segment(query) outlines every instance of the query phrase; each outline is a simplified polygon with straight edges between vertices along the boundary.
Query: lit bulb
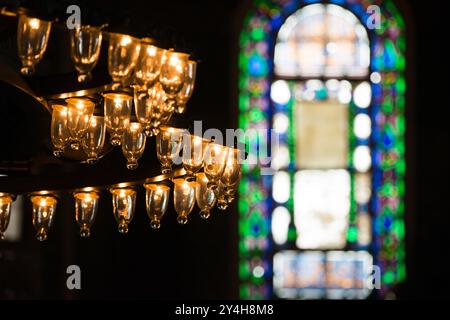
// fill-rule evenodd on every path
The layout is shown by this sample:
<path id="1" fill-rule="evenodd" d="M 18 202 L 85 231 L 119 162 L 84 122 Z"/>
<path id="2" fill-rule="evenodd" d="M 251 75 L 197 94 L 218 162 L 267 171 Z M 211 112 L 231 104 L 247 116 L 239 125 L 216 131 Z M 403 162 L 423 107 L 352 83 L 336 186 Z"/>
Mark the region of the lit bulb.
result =
<path id="1" fill-rule="evenodd" d="M 139 40 L 126 35 L 118 34 L 110 34 L 110 40 L 108 52 L 108 69 L 109 73 L 117 87 L 123 85 L 129 78 L 135 66 L 139 56 L 140 48 Z"/>
<path id="2" fill-rule="evenodd" d="M 91 192 L 84 191 L 74 193 L 75 205 L 75 214 L 76 220 L 80 228 L 80 236 L 87 239 L 90 235 L 90 229 L 93 224 L 98 211 L 99 195 L 97 192 L 89 191 Z"/>
<path id="3" fill-rule="evenodd" d="M 83 98 L 70 98 L 65 100 L 68 104 L 67 108 L 68 112 L 67 117 L 67 126 L 71 139 L 71 148 L 75 150 L 79 150 L 80 145 L 89 126 L 89 121 L 94 111 L 95 103 L 89 99 Z"/>
<path id="4" fill-rule="evenodd" d="M 112 92 L 102 94 L 104 97 L 104 108 L 105 124 L 107 129 L 110 134 L 110 143 L 114 146 L 119 146 L 121 143 L 122 134 L 127 127 L 130 121 L 132 102 L 133 104 L 133 97 L 129 95 L 122 93 Z"/>
<path id="5" fill-rule="evenodd" d="M 185 134 L 183 138 L 183 154 L 182 159 L 183 167 L 186 171 L 187 176 L 186 181 L 195 181 L 195 173 L 199 171 L 203 164 L 204 154 L 205 150 L 207 146 L 207 141 L 198 136 L 190 135 Z"/>
<path id="6" fill-rule="evenodd" d="M 4 240 L 5 236 L 4 235 L 8 227 L 10 219 L 11 209 L 12 202 L 16 199 L 15 198 L 12 194 L 3 193 L 0 193 L 0 240 Z"/>
<path id="7" fill-rule="evenodd" d="M 167 174 L 171 173 L 173 160 L 178 156 L 181 146 L 182 137 L 184 131 L 176 128 L 168 127 L 164 126 L 160 128 L 160 131 L 157 137 L 157 156 L 159 160 L 162 165 L 162 173 Z"/>
<path id="8" fill-rule="evenodd" d="M 189 55 L 184 53 L 176 52 L 170 52 L 170 51 L 166 53 L 166 59 L 161 68 L 159 80 L 164 90 L 168 96 L 170 100 L 176 99 L 176 95 L 180 92 L 183 86 L 185 79 Z"/>
<path id="9" fill-rule="evenodd" d="M 58 157 L 62 156 L 70 137 L 67 126 L 67 122 L 68 108 L 62 105 L 53 105 L 52 108 L 51 134 L 51 138 L 53 146 L 53 154 Z"/>
<path id="10" fill-rule="evenodd" d="M 123 153 L 127 160 L 127 167 L 130 171 L 136 169 L 138 166 L 137 160 L 142 156 L 145 148 L 146 137 L 143 131 L 141 124 L 137 122 L 130 122 L 128 126 L 125 130 L 122 137 L 122 149 Z"/>
<path id="11" fill-rule="evenodd" d="M 93 164 L 97 162 L 99 155 L 102 150 L 104 146 L 106 131 L 105 123 L 104 122 L 104 118 L 99 116 L 92 116 L 90 119 L 89 124 L 82 142 L 83 151 L 87 154 L 87 164 Z"/>
<path id="12" fill-rule="evenodd" d="M 57 198 L 51 195 L 34 195 L 30 198 L 32 203 L 33 219 L 32 219 L 34 227 L 37 233 L 36 238 L 40 241 L 45 241 L 48 236 L 48 232 L 51 227 L 53 223 L 55 213 L 57 204 Z"/>
<path id="13" fill-rule="evenodd" d="M 24 15 L 20 15 L 18 23 L 17 38 L 18 55 L 22 63 L 21 73 L 25 75 L 30 75 L 34 73 L 34 67 L 42 58 L 46 49 L 51 28 L 51 22 L 40 20 L 35 18 L 31 18 Z"/>
<path id="14" fill-rule="evenodd" d="M 99 58 L 102 40 L 102 33 L 100 28 L 89 26 L 80 26 L 82 27 L 75 28 L 70 31 L 71 47 L 71 58 L 78 73 L 78 82 L 84 82 L 91 79 L 91 72 L 97 63 Z"/>
<path id="15" fill-rule="evenodd" d="M 183 86 L 179 93 L 177 94 L 176 101 L 176 107 L 175 112 L 180 114 L 185 112 L 186 107 L 186 103 L 188 102 L 192 95 L 194 89 L 196 76 L 197 62 L 189 60 L 187 64 L 185 79 Z"/>
<path id="16" fill-rule="evenodd" d="M 173 179 L 174 187 L 174 206 L 177 213 L 178 214 L 177 221 L 180 224 L 186 224 L 188 220 L 188 216 L 191 212 L 194 206 L 195 202 L 195 196 L 196 182 L 189 182 L 183 179 Z"/>
<path id="17" fill-rule="evenodd" d="M 210 210 L 213 208 L 216 201 L 216 197 L 214 191 L 207 188 L 208 180 L 204 173 L 197 173 L 196 176 L 197 185 L 196 188 L 196 198 L 197 204 L 200 209 L 200 217 L 207 220 L 210 216 Z"/>
<path id="18" fill-rule="evenodd" d="M 207 148 L 204 158 L 204 171 L 209 181 L 207 186 L 214 191 L 217 187 L 219 181 L 223 174 L 225 167 L 228 152 L 229 148 L 214 143 L 210 143 Z"/>
<path id="19" fill-rule="evenodd" d="M 136 82 L 140 87 L 149 88 L 155 84 L 159 77 L 164 55 L 166 54 L 166 50 L 159 48 L 155 46 L 143 39 L 141 43 L 141 48 L 139 57 L 137 61 L 135 74 L 135 78 Z"/>
<path id="20" fill-rule="evenodd" d="M 147 214 L 151 221 L 151 227 L 154 229 L 160 229 L 161 220 L 167 210 L 168 206 L 169 199 L 170 193 L 170 189 L 168 186 L 161 184 L 147 184 L 143 186 L 146 188 L 146 206 Z"/>
<path id="21" fill-rule="evenodd" d="M 113 188 L 109 191 L 112 193 L 113 208 L 113 212 L 115 217 L 118 224 L 118 231 L 123 234 L 128 234 L 129 224 L 132 220 L 134 216 L 135 205 L 136 199 L 136 190 L 129 188 Z"/>
<path id="22" fill-rule="evenodd" d="M 241 150 L 237 149 L 228 148 L 228 149 L 224 171 L 220 179 L 226 186 L 230 186 L 236 183 L 240 179 L 241 171 L 241 159 L 240 154 L 241 156 Z"/>

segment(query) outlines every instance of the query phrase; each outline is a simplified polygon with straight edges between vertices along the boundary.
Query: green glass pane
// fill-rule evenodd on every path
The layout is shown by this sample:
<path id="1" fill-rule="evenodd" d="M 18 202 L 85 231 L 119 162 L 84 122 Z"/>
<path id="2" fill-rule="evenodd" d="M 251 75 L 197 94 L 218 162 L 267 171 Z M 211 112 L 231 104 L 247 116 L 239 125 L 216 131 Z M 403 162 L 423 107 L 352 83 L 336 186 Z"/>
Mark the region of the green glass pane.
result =
<path id="1" fill-rule="evenodd" d="M 251 34 L 251 38 L 256 41 L 260 41 L 264 39 L 265 37 L 265 33 L 263 29 L 261 28 L 256 28 L 252 30 Z"/>

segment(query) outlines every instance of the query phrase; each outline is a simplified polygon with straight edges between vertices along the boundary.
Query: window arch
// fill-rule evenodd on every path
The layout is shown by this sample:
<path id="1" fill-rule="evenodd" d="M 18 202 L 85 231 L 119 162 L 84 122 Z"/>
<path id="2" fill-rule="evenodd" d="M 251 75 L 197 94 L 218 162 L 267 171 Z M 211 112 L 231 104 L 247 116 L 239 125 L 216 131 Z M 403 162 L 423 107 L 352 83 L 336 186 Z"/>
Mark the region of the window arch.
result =
<path id="1" fill-rule="evenodd" d="M 239 201 L 239 260 L 240 292 L 241 298 L 365 298 L 371 292 L 363 286 L 365 267 L 373 264 L 380 267 L 382 288 L 377 294 L 383 296 L 405 278 L 404 222 L 405 128 L 404 112 L 405 104 L 405 44 L 403 20 L 392 1 L 338 0 L 323 1 L 305 0 L 260 0 L 247 16 L 240 36 L 239 125 L 241 129 L 272 128 L 278 132 L 279 147 L 273 149 L 270 167 L 274 175 L 261 175 L 260 165 L 244 165 Z M 367 29 L 362 22 L 369 20 L 368 7 L 374 3 L 380 7 L 381 25 L 375 30 Z M 265 149 L 268 139 L 259 138 L 259 148 Z"/>

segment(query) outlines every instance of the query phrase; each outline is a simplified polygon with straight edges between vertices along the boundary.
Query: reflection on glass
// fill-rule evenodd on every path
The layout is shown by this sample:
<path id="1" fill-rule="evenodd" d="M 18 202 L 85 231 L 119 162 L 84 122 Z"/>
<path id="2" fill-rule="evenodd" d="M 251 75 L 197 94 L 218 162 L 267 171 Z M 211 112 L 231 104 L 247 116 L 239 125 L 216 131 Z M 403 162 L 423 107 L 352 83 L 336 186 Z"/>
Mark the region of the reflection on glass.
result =
<path id="1" fill-rule="evenodd" d="M 147 214 L 151 221 L 151 227 L 154 229 L 159 229 L 161 224 L 161 220 L 167 210 L 168 206 L 169 199 L 170 193 L 170 188 L 163 184 L 147 184 L 143 186 L 146 188 L 146 206 Z"/>
<path id="2" fill-rule="evenodd" d="M 46 49 L 51 28 L 51 22 L 25 16 L 20 14 L 19 18 L 17 34 L 17 45 L 19 57 L 22 63 L 21 73 L 24 75 L 30 75 L 34 73 L 34 67 L 42 58 Z"/>
<path id="3" fill-rule="evenodd" d="M 4 240 L 5 238 L 4 234 L 6 231 L 8 227 L 10 219 L 11 211 L 11 205 L 15 198 L 12 194 L 2 193 L 0 193 L 0 240 Z"/>
<path id="4" fill-rule="evenodd" d="M 95 103 L 89 99 L 83 98 L 70 98 L 65 100 L 68 105 L 67 126 L 71 139 L 71 148 L 75 150 L 79 150 L 81 142 L 88 128 L 90 119 L 94 111 Z"/>
<path id="5" fill-rule="evenodd" d="M 56 197 L 49 195 L 35 195 L 30 197 L 32 204 L 32 219 L 33 225 L 36 231 L 36 238 L 40 241 L 45 241 L 49 235 L 47 234 L 53 223 L 55 213 L 56 209 L 57 201 Z"/>
<path id="6" fill-rule="evenodd" d="M 166 59 L 162 66 L 159 79 L 161 84 L 169 99 L 172 100 L 176 98 L 176 96 L 181 90 L 183 86 L 185 79 L 188 61 L 189 55 L 184 53 L 169 51 L 166 55 Z"/>
<path id="7" fill-rule="evenodd" d="M 127 160 L 127 168 L 130 170 L 135 170 L 138 166 L 137 160 L 141 157 L 144 151 L 145 147 L 146 137 L 143 131 L 141 124 L 137 122 L 130 122 L 123 134 L 122 139 L 122 149 L 123 153 Z"/>
<path id="8" fill-rule="evenodd" d="M 187 176 L 186 181 L 195 181 L 195 173 L 199 171 L 203 164 L 204 153 L 207 145 L 207 142 L 202 138 L 197 136 L 185 134 L 183 138 L 183 152 L 182 159 L 183 167 L 186 171 Z"/>
<path id="9" fill-rule="evenodd" d="M 108 131 L 110 135 L 110 141 L 111 145 L 115 146 L 119 146 L 121 143 L 121 139 L 123 132 L 128 125 L 130 121 L 131 110 L 133 101 L 133 97 L 123 93 L 113 92 L 103 93 L 104 101 L 104 108 L 105 124 Z"/>
<path id="10" fill-rule="evenodd" d="M 96 163 L 98 161 L 98 157 L 103 148 L 105 140 L 106 129 L 103 117 L 99 116 L 92 116 L 89 121 L 89 125 L 84 138 L 82 142 L 82 146 L 84 151 L 87 155 L 87 163 L 92 164 Z"/>
<path id="11" fill-rule="evenodd" d="M 90 235 L 90 229 L 93 224 L 98 211 L 99 195 L 97 192 L 91 192 L 83 191 L 74 193 L 75 203 L 75 214 L 76 220 L 80 228 L 80 236 L 83 238 L 88 238 Z"/>
<path id="12" fill-rule="evenodd" d="M 127 234 L 129 229 L 129 224 L 132 220 L 134 216 L 135 205 L 136 199 L 136 191 L 131 188 L 113 188 L 109 191 L 112 193 L 113 209 L 114 216 L 118 224 L 118 231 L 122 234 Z"/>
<path id="13" fill-rule="evenodd" d="M 186 104 L 191 97 L 194 89 L 196 76 L 197 62 L 189 60 L 187 64 L 185 79 L 184 84 L 181 90 L 177 95 L 176 102 L 176 108 L 175 112 L 180 113 L 184 113 L 186 108 Z"/>
<path id="14" fill-rule="evenodd" d="M 204 170 L 208 179 L 209 179 L 208 187 L 213 190 L 217 188 L 218 183 L 224 171 L 228 152 L 228 148 L 214 143 L 210 143 L 207 148 L 205 153 L 204 160 Z"/>
<path id="15" fill-rule="evenodd" d="M 213 208 L 216 201 L 216 197 L 214 191 L 207 188 L 208 179 L 204 173 L 196 173 L 196 180 L 197 184 L 196 189 L 196 198 L 197 204 L 200 209 L 200 217 L 203 219 L 208 219 L 210 216 L 210 210 Z"/>
<path id="16" fill-rule="evenodd" d="M 110 34 L 110 40 L 108 52 L 108 71 L 114 82 L 117 86 L 123 85 L 129 78 L 133 69 L 135 66 L 139 56 L 140 48 L 140 44 L 139 40 L 127 35 L 119 34 Z"/>
<path id="17" fill-rule="evenodd" d="M 53 146 L 53 154 L 57 157 L 62 156 L 65 148 L 68 142 L 70 137 L 67 126 L 67 122 L 68 108 L 62 105 L 53 105 L 52 108 L 51 135 L 51 138 Z"/>
<path id="18" fill-rule="evenodd" d="M 102 39 L 102 33 L 100 28 L 89 26 L 82 26 L 70 30 L 71 48 L 71 58 L 78 73 L 78 82 L 84 82 L 89 81 L 92 77 L 91 72 L 97 63 L 99 57 Z"/>
<path id="19" fill-rule="evenodd" d="M 172 164 L 175 158 L 179 155 L 183 133 L 183 131 L 179 129 L 170 127 L 162 126 L 157 137 L 157 156 L 162 166 L 162 173 L 167 174 L 171 173 L 172 169 Z"/>
<path id="20" fill-rule="evenodd" d="M 188 221 L 188 216 L 191 212 L 194 206 L 195 202 L 195 196 L 196 182 L 188 182 L 183 179 L 173 179 L 174 187 L 174 204 L 175 210 L 178 214 L 177 221 L 180 224 L 186 224 Z"/>
<path id="21" fill-rule="evenodd" d="M 166 50 L 157 47 L 151 44 L 147 39 L 143 39 L 141 43 L 140 55 L 137 61 L 135 76 L 136 81 L 139 86 L 149 88 L 155 84 L 158 79 Z"/>

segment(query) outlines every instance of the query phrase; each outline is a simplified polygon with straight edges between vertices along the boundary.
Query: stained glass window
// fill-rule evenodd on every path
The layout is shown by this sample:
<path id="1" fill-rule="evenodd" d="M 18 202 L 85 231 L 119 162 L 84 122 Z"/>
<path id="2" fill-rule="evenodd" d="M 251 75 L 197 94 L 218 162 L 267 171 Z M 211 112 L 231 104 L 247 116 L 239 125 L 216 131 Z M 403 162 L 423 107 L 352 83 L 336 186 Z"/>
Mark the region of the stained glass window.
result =
<path id="1" fill-rule="evenodd" d="M 404 241 L 405 146 L 404 142 L 405 122 L 404 116 L 406 83 L 404 75 L 405 63 L 404 22 L 392 0 L 255 0 L 255 5 L 246 18 L 240 37 L 239 124 L 241 129 L 274 129 L 279 139 L 277 147 L 272 150 L 272 161 L 268 164 L 247 164 L 243 166 L 243 175 L 239 196 L 239 257 L 240 297 L 245 298 L 300 298 L 363 299 L 372 292 L 363 286 L 367 268 L 362 266 L 374 264 L 380 268 L 382 289 L 372 294 L 382 298 L 406 277 Z M 368 7 L 374 4 L 380 7 L 381 25 L 375 29 L 367 29 L 363 23 L 369 19 Z M 267 148 L 268 139 L 258 139 L 258 148 L 250 151 L 249 159 L 257 159 L 256 150 Z M 261 174 L 268 167 L 274 172 L 273 176 Z M 324 205 L 323 197 L 334 205 Z M 331 125 L 328 116 L 337 120 Z M 329 128 L 321 128 L 320 121 Z M 329 141 L 320 140 L 329 135 Z"/>

